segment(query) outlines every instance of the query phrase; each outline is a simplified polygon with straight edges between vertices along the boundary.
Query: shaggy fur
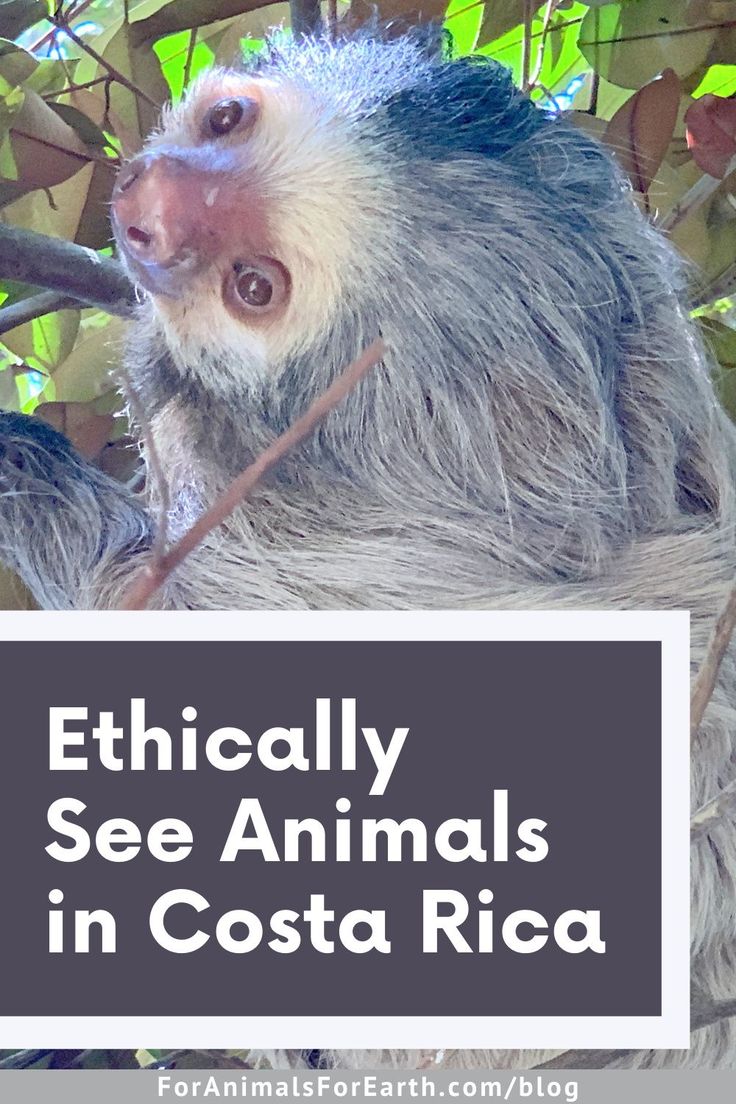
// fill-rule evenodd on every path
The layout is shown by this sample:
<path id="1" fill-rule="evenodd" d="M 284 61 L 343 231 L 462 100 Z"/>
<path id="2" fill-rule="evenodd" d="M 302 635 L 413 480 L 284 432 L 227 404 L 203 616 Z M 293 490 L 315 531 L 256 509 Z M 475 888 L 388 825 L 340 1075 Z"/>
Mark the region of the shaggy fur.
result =
<path id="1" fill-rule="evenodd" d="M 681 269 L 668 243 L 640 218 L 607 152 L 564 120 L 543 114 L 515 92 L 505 71 L 485 61 L 427 62 L 412 42 L 273 47 L 254 73 L 219 72 L 206 76 L 151 140 L 148 155 L 172 157 L 246 195 L 255 173 L 276 252 L 292 275 L 292 297 L 285 316 L 259 328 L 235 321 L 222 306 L 217 265 L 182 283 L 180 298 L 147 297 L 131 334 L 127 369 L 149 414 L 172 492 L 171 532 L 181 532 L 234 474 L 293 420 L 380 331 L 389 349 L 384 361 L 302 449 L 183 565 L 158 599 L 165 608 L 690 608 L 693 662 L 697 664 L 734 572 L 736 434 L 716 402 L 704 353 L 683 306 Z M 2 553 L 46 608 L 113 608 L 149 548 L 155 503 L 142 504 L 73 455 L 55 434 L 31 421 L 4 416 L 0 537 Z M 698 985 L 716 999 L 736 993 L 736 833 L 732 822 L 720 825 L 693 849 L 693 972 Z M 734 778 L 736 767 L 736 672 L 729 656 L 693 755 L 693 804 L 698 807 Z M 255 80 L 263 95 L 262 119 L 246 143 L 203 141 L 199 122 L 203 106 L 219 96 L 247 93 Z M 735 1020 L 695 1033 L 690 1052 L 638 1053 L 629 1066 L 736 1066 Z M 444 1058 L 451 1065 L 525 1066 L 543 1056 L 525 1052 L 458 1052 Z M 426 1054 L 393 1052 L 335 1056 L 342 1064 L 426 1065 Z M 278 1054 L 276 1063 L 299 1063 L 299 1055 Z"/>

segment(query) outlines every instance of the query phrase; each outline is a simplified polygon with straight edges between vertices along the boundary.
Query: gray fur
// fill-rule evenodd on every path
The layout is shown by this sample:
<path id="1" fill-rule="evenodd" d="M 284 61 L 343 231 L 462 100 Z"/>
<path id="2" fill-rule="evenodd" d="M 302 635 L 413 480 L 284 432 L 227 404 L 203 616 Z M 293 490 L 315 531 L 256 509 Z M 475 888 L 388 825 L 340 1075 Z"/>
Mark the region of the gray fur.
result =
<path id="1" fill-rule="evenodd" d="M 247 461 L 299 415 L 380 330 L 389 348 L 385 360 L 297 454 L 182 566 L 158 600 L 167 608 L 690 608 L 695 665 L 734 573 L 736 434 L 715 399 L 705 354 L 684 309 L 681 269 L 668 243 L 640 218 L 607 153 L 564 121 L 542 118 L 494 70 L 433 68 L 410 43 L 354 42 L 334 50 L 323 45 L 276 49 L 262 67 L 272 79 L 296 81 L 364 152 L 370 169 L 363 222 L 355 228 L 354 259 L 340 274 L 341 299 L 317 338 L 259 372 L 249 353 L 214 354 L 206 348 L 186 364 L 167 347 L 156 310 L 146 301 L 131 336 L 127 368 L 150 414 L 173 494 L 171 533 L 180 532 Z M 151 511 L 70 455 L 50 461 L 28 434 L 23 466 L 3 461 L 2 553 L 47 608 L 113 608 L 148 549 Z M 698 984 L 716 999 L 736 993 L 736 832 L 729 821 L 693 849 L 693 971 Z M 729 655 L 694 753 L 693 802 L 696 808 L 733 779 L 736 748 L 736 671 Z M 696 1033 L 690 1052 L 639 1053 L 627 1065 L 736 1066 L 736 1023 L 730 1021 Z M 541 1054 L 462 1052 L 447 1057 L 451 1065 L 527 1066 Z M 426 1060 L 416 1053 L 337 1055 L 338 1063 L 413 1065 Z M 299 1063 L 299 1055 L 279 1053 L 276 1063 Z"/>

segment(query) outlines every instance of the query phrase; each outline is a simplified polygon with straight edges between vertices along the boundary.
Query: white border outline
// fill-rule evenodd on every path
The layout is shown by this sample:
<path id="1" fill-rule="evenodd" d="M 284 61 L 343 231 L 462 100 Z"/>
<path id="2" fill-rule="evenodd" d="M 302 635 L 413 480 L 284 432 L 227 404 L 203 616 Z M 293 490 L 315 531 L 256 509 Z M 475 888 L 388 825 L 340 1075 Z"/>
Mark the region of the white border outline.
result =
<path id="1" fill-rule="evenodd" d="M 0 1048 L 137 1048 L 149 1041 L 166 1049 L 210 1048 L 369 1049 L 389 1047 L 413 1049 L 468 1048 L 523 1049 L 686 1049 L 689 1044 L 689 807 L 689 613 L 682 611 L 440 611 L 76 612 L 1 612 L 0 639 L 5 640 L 555 640 L 650 640 L 662 642 L 662 1015 L 648 1017 L 0 1017 Z"/>

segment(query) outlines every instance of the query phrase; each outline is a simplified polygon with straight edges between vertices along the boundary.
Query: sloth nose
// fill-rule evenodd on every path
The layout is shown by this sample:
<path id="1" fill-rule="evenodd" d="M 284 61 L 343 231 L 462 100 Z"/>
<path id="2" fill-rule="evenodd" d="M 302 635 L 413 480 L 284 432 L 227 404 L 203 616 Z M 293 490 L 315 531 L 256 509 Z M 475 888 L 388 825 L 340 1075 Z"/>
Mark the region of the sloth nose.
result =
<path id="1" fill-rule="evenodd" d="M 134 280 L 152 293 L 177 298 L 192 293 L 191 282 L 217 279 L 221 285 L 223 274 L 232 274 L 234 260 L 270 255 L 273 246 L 269 233 L 268 202 L 258 182 L 255 168 L 243 149 L 220 152 L 215 160 L 209 150 L 181 146 L 145 152 L 127 164 L 118 175 L 112 198 L 111 218 L 119 253 Z"/>
<path id="2" fill-rule="evenodd" d="M 138 156 L 121 171 L 114 190 L 112 204 L 113 226 L 120 251 L 139 282 L 150 291 L 176 295 L 181 278 L 200 270 L 207 260 L 201 215 L 203 183 L 202 173 L 196 173 L 182 160 L 163 154 Z"/>

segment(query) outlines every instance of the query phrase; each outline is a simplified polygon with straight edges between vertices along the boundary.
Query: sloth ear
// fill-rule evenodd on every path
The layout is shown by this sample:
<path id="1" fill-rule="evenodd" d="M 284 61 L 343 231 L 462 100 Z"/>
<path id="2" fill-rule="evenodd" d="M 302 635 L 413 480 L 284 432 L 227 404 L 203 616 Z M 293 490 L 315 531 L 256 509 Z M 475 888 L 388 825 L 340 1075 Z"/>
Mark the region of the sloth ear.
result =
<path id="1" fill-rule="evenodd" d="M 435 63 L 416 85 L 401 90 L 384 103 L 385 117 L 391 129 L 402 142 L 412 145 L 416 154 L 425 158 L 446 160 L 450 157 L 466 154 L 497 159 L 552 122 L 550 118 L 517 90 L 507 69 L 491 59 L 475 57 Z"/>

